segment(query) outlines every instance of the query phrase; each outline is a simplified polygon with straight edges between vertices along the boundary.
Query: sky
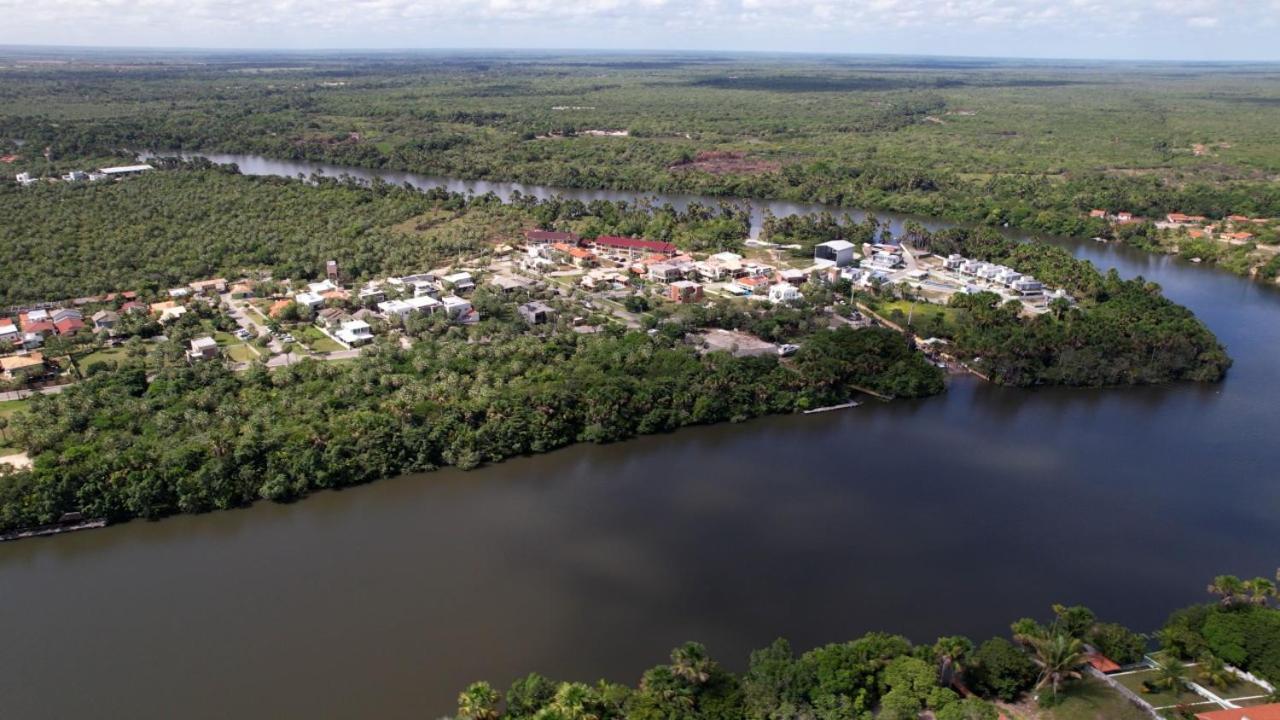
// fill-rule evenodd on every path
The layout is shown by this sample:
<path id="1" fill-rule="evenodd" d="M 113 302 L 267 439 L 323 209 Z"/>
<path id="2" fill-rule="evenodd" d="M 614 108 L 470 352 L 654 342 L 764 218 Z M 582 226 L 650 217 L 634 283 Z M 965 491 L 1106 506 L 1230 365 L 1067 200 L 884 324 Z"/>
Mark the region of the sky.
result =
<path id="1" fill-rule="evenodd" d="M 0 0 L 0 44 L 153 47 L 318 49 L 331 48 L 452 48 L 726 50 L 1017 57 L 1183 60 L 1280 60 L 1280 0 Z"/>

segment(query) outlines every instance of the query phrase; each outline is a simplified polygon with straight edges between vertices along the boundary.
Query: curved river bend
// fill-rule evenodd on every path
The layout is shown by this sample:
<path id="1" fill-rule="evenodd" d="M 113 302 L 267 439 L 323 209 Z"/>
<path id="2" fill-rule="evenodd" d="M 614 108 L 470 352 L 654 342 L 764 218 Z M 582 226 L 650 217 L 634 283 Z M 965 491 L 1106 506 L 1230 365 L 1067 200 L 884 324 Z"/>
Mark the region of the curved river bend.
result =
<path id="1" fill-rule="evenodd" d="M 632 681 L 684 639 L 699 639 L 732 668 L 742 669 L 748 651 L 783 635 L 801 649 L 882 628 L 928 642 L 941 633 L 1004 634 L 1013 618 L 1047 612 L 1050 602 L 1087 603 L 1104 617 L 1151 630 L 1176 606 L 1201 600 L 1207 579 L 1218 573 L 1265 574 L 1280 564 L 1280 386 L 1275 378 L 1280 341 L 1280 293 L 1225 273 L 1119 247 L 1073 243 L 1080 257 L 1161 283 L 1170 297 L 1192 308 L 1221 338 L 1237 362 L 1223 384 L 1104 390 L 1006 390 L 960 378 L 941 398 L 695 429 L 608 446 L 581 446 L 473 471 L 403 477 L 307 500 L 0 545 L 0 638 L 0 703 L 5 717 L 256 718 L 424 718 L 450 713 L 458 690 L 481 677 L 502 685 L 530 670 L 565 679 Z M 250 173 L 309 174 L 317 165 L 213 155 Z M 554 190 L 509 184 L 449 182 L 451 189 L 549 194 Z M 755 203 L 781 214 L 816 209 L 781 203 Z M 402 173 L 377 173 L 392 182 L 437 183 Z M 628 194 L 566 191 L 566 196 L 617 198 Z"/>

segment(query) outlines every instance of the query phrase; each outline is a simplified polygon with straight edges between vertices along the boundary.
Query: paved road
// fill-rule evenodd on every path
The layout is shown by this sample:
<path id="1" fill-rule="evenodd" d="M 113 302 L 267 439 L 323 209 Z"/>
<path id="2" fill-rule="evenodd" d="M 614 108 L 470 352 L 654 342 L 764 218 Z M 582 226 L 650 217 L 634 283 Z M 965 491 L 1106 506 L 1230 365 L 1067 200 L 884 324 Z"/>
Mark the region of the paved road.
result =
<path id="1" fill-rule="evenodd" d="M 17 400 L 28 398 L 37 393 L 44 394 L 56 394 L 76 383 L 65 384 L 45 387 L 34 390 L 28 389 L 23 389 L 14 391 L 0 392 L 0 401 Z"/>

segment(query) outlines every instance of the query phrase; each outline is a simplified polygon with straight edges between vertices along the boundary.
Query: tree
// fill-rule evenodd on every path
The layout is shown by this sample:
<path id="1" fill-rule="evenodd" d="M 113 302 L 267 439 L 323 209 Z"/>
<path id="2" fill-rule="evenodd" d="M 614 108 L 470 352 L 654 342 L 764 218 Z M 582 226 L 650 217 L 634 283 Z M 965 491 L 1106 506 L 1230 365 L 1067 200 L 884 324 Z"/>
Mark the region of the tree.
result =
<path id="1" fill-rule="evenodd" d="M 1206 654 L 1200 658 L 1196 670 L 1197 677 L 1204 683 L 1224 690 L 1230 687 L 1236 680 L 1235 675 L 1229 671 L 1225 662 L 1214 654 Z"/>
<path id="2" fill-rule="evenodd" d="M 974 645 L 967 637 L 959 636 L 939 637 L 934 646 L 934 651 L 939 661 L 939 677 L 944 685 L 949 685 L 958 680 L 962 682 L 968 658 L 974 651 Z"/>
<path id="3" fill-rule="evenodd" d="M 1177 658 L 1167 658 L 1158 669 L 1157 677 L 1152 683 L 1157 687 L 1173 692 L 1180 690 L 1184 686 L 1189 674 L 1188 666 Z"/>
<path id="4" fill-rule="evenodd" d="M 486 682 L 471 683 L 458 697 L 458 715 L 459 719 L 476 720 L 496 720 L 500 715 L 497 709 L 500 698 L 499 694 Z"/>
<path id="5" fill-rule="evenodd" d="M 1247 595 L 1245 585 L 1236 575 L 1219 575 L 1206 587 L 1209 593 L 1219 596 L 1221 604 L 1225 606 L 1231 606 L 1239 603 Z"/>
<path id="6" fill-rule="evenodd" d="M 988 698 L 994 697 L 1007 702 L 1015 701 L 1021 694 L 1033 686 L 1037 678 L 1037 667 L 1024 650 L 1002 638 L 994 638 L 985 642 L 974 652 L 969 664 L 967 675 L 974 691 Z"/>
<path id="7" fill-rule="evenodd" d="M 701 685 L 707 682 L 716 666 L 715 662 L 708 657 L 705 647 L 698 643 L 689 642 L 672 651 L 671 656 L 673 674 L 694 685 Z"/>
<path id="8" fill-rule="evenodd" d="M 1081 677 L 1080 668 L 1084 661 L 1084 647 L 1081 640 L 1062 634 L 1055 634 L 1048 637 L 1035 638 L 1031 640 L 1032 660 L 1041 669 L 1037 684 L 1038 688 L 1051 687 L 1056 702 L 1059 688 L 1064 682 Z"/>
<path id="9" fill-rule="evenodd" d="M 1255 605 L 1267 605 L 1271 598 L 1275 596 L 1277 588 L 1276 584 L 1269 579 L 1262 577 L 1257 577 L 1253 579 L 1242 583 L 1244 592 L 1247 593 L 1249 602 Z"/>

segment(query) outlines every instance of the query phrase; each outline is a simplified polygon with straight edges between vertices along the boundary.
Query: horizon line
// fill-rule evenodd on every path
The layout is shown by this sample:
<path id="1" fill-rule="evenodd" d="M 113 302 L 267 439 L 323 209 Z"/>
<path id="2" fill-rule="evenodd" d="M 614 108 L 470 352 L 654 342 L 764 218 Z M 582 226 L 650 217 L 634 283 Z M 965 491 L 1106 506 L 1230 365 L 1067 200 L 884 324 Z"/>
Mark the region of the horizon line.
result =
<path id="1" fill-rule="evenodd" d="M 1044 63 L 1132 63 L 1202 65 L 1280 65 L 1280 59 L 1193 59 L 1132 57 L 987 55 L 955 53 L 945 54 L 912 53 L 726 49 L 666 48 L 519 47 L 485 46 L 377 47 L 313 46 L 309 47 L 248 46 L 236 47 L 214 47 L 163 45 L 76 45 L 29 43 L 0 43 L 0 52 L 15 50 L 125 52 L 234 54 L 240 53 L 295 54 L 312 53 L 321 54 L 354 53 L 382 54 L 393 53 L 502 53 L 521 54 L 575 53 L 599 55 L 644 55 L 663 54 L 686 55 L 830 57 L 865 58 L 898 58 L 1021 61 Z"/>

